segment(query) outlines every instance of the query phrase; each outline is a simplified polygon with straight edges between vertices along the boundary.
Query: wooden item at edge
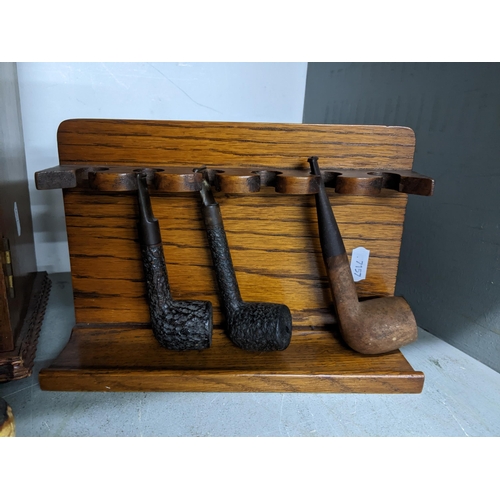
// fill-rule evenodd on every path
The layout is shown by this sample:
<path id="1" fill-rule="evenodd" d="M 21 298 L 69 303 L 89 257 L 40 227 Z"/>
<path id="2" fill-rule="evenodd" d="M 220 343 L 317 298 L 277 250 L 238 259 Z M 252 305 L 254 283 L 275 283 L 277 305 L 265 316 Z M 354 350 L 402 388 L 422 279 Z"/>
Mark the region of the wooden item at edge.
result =
<path id="1" fill-rule="evenodd" d="M 38 338 L 41 329 L 46 307 L 50 294 L 51 282 L 46 272 L 35 273 L 27 308 L 20 330 L 19 336 L 17 338 L 13 350 L 4 352 L 0 352 L 0 382 L 15 380 L 27 377 L 32 374 Z"/>
<path id="2" fill-rule="evenodd" d="M 13 413 L 11 408 L 6 402 L 3 398 L 0 398 L 0 437 L 15 437 L 15 422 Z"/>
<path id="3" fill-rule="evenodd" d="M 159 347 L 151 333 L 137 230 L 137 208 L 134 192 L 101 192 L 83 186 L 64 189 L 64 198 L 77 322 L 67 346 L 50 367 L 40 372 L 40 383 L 43 390 L 138 391 L 375 392 L 421 392 L 424 374 L 413 370 L 399 351 L 376 357 L 354 353 L 337 336 L 336 321 L 319 242 L 313 194 L 278 194 L 273 187 L 261 187 L 259 191 L 241 195 L 222 190 L 237 168 L 252 171 L 292 169 L 308 171 L 307 157 L 316 155 L 333 165 L 350 170 L 382 169 L 411 172 L 415 139 L 412 130 L 399 127 L 106 120 L 72 120 L 61 123 L 58 133 L 60 165 L 126 166 L 131 171 L 140 168 L 206 167 L 230 171 L 230 177 L 218 180 L 221 191 L 217 193 L 242 298 L 246 301 L 263 301 L 287 304 L 292 312 L 294 328 L 290 347 L 278 353 L 249 353 L 235 347 L 225 336 L 216 283 L 201 214 L 198 192 L 151 194 L 154 213 L 159 220 L 172 295 L 175 300 L 210 300 L 214 308 L 214 336 L 212 348 L 199 352 L 173 352 Z M 382 188 L 378 196 L 337 195 L 331 187 L 328 193 L 349 255 L 356 246 L 370 247 L 370 262 L 366 279 L 356 284 L 359 297 L 391 296 L 394 292 L 407 194 Z"/>

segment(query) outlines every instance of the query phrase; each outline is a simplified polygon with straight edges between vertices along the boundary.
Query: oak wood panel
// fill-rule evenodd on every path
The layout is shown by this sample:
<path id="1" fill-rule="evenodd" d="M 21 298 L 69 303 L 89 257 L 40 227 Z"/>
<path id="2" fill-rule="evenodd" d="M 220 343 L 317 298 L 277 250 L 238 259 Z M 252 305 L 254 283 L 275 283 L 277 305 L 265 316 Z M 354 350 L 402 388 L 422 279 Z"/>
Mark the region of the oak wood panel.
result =
<path id="1" fill-rule="evenodd" d="M 393 168 L 411 170 L 415 141 L 412 129 L 402 127 L 327 125 L 275 124 L 177 121 L 167 122 L 132 120 L 68 120 L 61 124 L 58 131 L 58 139 L 60 163 L 75 164 L 81 163 L 114 165 L 131 164 L 155 166 L 164 165 L 226 165 L 274 167 L 285 168 L 307 167 L 306 157 L 316 155 L 323 159 L 324 167 L 333 166 L 348 168 Z"/>
<path id="2" fill-rule="evenodd" d="M 295 330 L 291 344 L 284 352 L 249 353 L 234 346 L 219 328 L 214 331 L 212 347 L 204 351 L 180 353 L 159 348 L 149 329 L 116 327 L 102 328 L 84 328 L 76 326 L 70 341 L 55 363 L 51 367 L 40 372 L 40 385 L 45 390 L 114 391 L 147 391 L 284 392 L 322 392 L 419 393 L 423 386 L 423 373 L 414 371 L 399 351 L 379 356 L 365 356 L 346 349 L 336 334 L 328 331 Z"/>
<path id="3" fill-rule="evenodd" d="M 234 264 L 243 297 L 249 301 L 283 302 L 290 307 L 295 324 L 303 326 L 335 323 L 327 280 L 320 249 L 313 195 L 304 197 L 270 194 L 265 192 L 244 196 L 216 194 L 223 215 Z M 134 195 L 99 195 L 86 191 L 66 191 L 65 202 L 77 323 L 113 323 L 118 322 L 147 323 L 149 319 L 136 226 L 137 209 Z M 160 222 L 170 284 L 174 300 L 210 300 L 214 306 L 214 325 L 220 325 L 222 321 L 210 254 L 208 249 L 197 192 L 189 195 L 156 196 L 152 199 L 154 211 Z M 406 195 L 392 193 L 382 197 L 387 203 L 377 204 L 373 198 L 332 195 L 331 200 L 337 214 L 348 252 L 360 245 L 370 247 L 371 257 L 367 279 L 357 284 L 361 296 L 390 295 L 394 292 Z"/>

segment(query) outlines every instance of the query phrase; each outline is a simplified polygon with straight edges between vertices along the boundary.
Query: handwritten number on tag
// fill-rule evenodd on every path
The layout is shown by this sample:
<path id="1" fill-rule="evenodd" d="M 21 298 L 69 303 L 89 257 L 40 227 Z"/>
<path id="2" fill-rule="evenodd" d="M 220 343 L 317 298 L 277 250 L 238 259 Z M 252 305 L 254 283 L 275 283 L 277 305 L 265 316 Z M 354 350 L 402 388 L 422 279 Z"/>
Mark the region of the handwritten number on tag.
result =
<path id="1" fill-rule="evenodd" d="M 351 271 L 355 282 L 361 281 L 366 278 L 369 256 L 370 251 L 363 247 L 358 247 L 352 250 L 351 265 Z"/>

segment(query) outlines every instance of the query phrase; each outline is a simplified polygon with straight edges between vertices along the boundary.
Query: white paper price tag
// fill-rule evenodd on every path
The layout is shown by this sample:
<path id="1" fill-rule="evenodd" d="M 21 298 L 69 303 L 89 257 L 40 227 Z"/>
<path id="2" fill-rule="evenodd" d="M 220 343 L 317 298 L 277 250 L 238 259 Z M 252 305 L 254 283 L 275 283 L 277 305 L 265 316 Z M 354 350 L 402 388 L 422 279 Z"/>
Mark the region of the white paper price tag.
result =
<path id="1" fill-rule="evenodd" d="M 369 258 L 370 251 L 363 247 L 358 247 L 352 250 L 351 265 L 351 271 L 355 282 L 361 281 L 366 278 L 368 262 Z"/>

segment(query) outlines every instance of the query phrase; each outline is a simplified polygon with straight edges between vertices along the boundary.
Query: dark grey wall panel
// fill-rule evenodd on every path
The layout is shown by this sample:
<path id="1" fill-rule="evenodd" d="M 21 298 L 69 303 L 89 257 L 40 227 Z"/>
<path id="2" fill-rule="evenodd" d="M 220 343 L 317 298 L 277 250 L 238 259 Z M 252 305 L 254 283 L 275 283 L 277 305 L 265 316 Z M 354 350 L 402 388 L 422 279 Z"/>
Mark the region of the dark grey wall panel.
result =
<path id="1" fill-rule="evenodd" d="M 310 63 L 308 67 L 303 123 L 386 124 L 412 127 L 416 135 L 415 171 L 433 177 L 436 181 L 435 195 L 429 198 L 409 197 L 397 284 L 397 293 L 405 296 L 412 306 L 420 326 L 500 372 L 500 63 Z"/>

